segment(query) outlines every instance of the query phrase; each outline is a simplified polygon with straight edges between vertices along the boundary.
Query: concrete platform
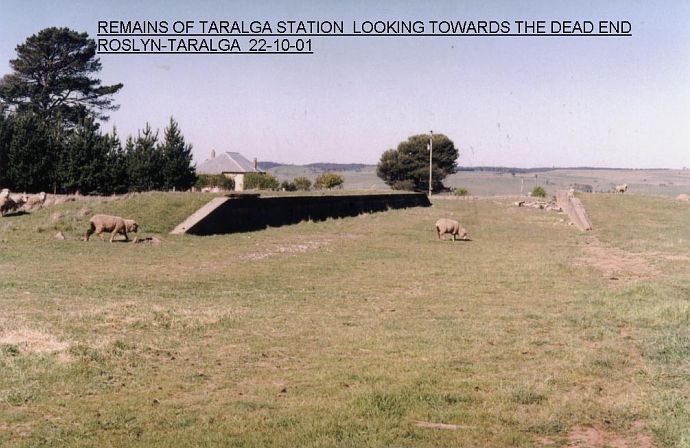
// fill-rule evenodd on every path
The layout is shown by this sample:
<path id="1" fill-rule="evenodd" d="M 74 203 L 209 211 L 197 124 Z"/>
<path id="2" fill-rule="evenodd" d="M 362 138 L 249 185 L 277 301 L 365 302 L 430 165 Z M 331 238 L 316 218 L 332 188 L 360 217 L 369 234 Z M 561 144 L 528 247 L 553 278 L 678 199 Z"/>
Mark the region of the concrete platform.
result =
<path id="1" fill-rule="evenodd" d="M 170 234 L 183 234 L 208 235 L 260 230 L 270 226 L 275 227 L 292 224 L 307 220 L 320 221 L 330 218 L 340 218 L 356 216 L 363 213 L 373 213 L 396 209 L 432 205 L 424 193 L 389 193 L 387 194 L 361 194 L 345 195 L 260 197 L 256 195 L 236 195 L 215 198 L 198 210 L 173 230 Z"/>

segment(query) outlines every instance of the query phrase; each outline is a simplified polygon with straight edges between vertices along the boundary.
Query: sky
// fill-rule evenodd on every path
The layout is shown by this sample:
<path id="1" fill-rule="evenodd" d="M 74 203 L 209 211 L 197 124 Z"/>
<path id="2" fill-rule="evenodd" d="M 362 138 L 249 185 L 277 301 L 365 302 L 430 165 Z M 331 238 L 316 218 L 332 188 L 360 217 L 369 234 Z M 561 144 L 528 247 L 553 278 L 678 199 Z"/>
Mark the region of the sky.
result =
<path id="1" fill-rule="evenodd" d="M 633 37 L 313 37 L 314 55 L 99 55 L 103 68 L 99 75 L 104 84 L 123 83 L 124 87 L 114 98 L 119 107 L 102 126 L 109 131 L 115 126 L 120 136 L 135 135 L 147 123 L 162 130 L 171 116 L 178 121 L 200 164 L 212 151 L 238 151 L 250 159 L 299 164 L 318 162 L 377 163 L 382 152 L 413 135 L 432 131 L 449 136 L 460 150 L 460 166 L 502 165 L 519 167 L 580 166 L 639 168 L 690 166 L 690 2 L 684 1 L 563 1 L 559 0 L 505 1 L 268 1 L 76 1 L 0 0 L 0 75 L 9 73 L 16 46 L 41 29 L 52 26 L 67 27 L 96 37 L 99 20 L 270 20 L 343 20 L 350 29 L 352 21 L 381 20 L 629 20 Z"/>

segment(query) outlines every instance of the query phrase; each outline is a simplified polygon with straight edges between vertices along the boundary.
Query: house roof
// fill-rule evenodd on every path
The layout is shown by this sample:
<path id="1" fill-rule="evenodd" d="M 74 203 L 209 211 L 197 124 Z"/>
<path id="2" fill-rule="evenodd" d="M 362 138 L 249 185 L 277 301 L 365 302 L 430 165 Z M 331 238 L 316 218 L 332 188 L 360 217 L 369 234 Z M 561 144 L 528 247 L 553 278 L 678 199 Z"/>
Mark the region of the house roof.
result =
<path id="1" fill-rule="evenodd" d="M 254 164 L 248 160 L 238 152 L 223 152 L 215 157 L 205 160 L 204 162 L 197 166 L 196 171 L 201 174 L 241 173 L 256 172 L 264 172 L 261 170 L 254 168 Z"/>

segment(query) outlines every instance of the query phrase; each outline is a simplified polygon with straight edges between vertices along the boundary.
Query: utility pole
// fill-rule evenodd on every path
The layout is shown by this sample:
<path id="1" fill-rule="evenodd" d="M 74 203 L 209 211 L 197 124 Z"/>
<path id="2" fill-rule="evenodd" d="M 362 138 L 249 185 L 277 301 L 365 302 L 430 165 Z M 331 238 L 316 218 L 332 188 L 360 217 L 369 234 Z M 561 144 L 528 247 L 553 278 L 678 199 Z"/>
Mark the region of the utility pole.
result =
<path id="1" fill-rule="evenodd" d="M 433 149 L 433 130 L 430 131 L 429 152 L 430 156 L 429 163 L 429 188 L 428 192 L 429 198 L 432 194 L 432 171 Z"/>

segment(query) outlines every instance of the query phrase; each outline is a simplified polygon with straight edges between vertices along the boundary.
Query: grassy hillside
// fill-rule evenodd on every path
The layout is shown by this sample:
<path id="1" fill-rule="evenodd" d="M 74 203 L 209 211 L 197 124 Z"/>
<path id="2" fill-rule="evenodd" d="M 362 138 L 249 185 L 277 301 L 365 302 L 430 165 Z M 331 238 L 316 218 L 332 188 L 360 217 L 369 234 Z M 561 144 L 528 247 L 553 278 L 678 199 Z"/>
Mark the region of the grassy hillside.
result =
<path id="1" fill-rule="evenodd" d="M 72 203 L 0 221 L 0 446 L 319 446 L 653 446 L 686 446 L 690 441 L 690 301 L 690 206 L 673 201 L 641 196 L 591 195 L 582 197 L 596 227 L 592 233 L 579 233 L 556 213 L 514 207 L 509 200 L 439 201 L 433 206 L 214 237 L 164 236 L 161 245 L 112 244 L 99 241 L 53 240 L 53 232 L 62 225 L 70 236 L 80 234 L 85 220 L 76 216 L 84 204 Z M 88 207 L 141 219 L 145 232 L 165 232 L 208 199 L 208 195 L 150 194 Z M 473 237 L 471 242 L 437 242 L 432 223 L 440 216 L 458 217 Z M 67 217 L 51 225 L 51 216 L 58 211 Z"/>
<path id="2" fill-rule="evenodd" d="M 84 198 L 78 201 L 68 202 L 58 206 L 47 207 L 25 215 L 8 215 L 0 220 L 0 234 L 12 240 L 17 238 L 33 240 L 49 238 L 59 231 L 70 237 L 82 236 L 89 226 L 89 219 L 94 214 L 102 213 L 115 215 L 137 220 L 140 225 L 139 233 L 167 233 L 192 213 L 217 195 L 206 193 L 171 193 L 154 192 L 109 198 Z"/>

